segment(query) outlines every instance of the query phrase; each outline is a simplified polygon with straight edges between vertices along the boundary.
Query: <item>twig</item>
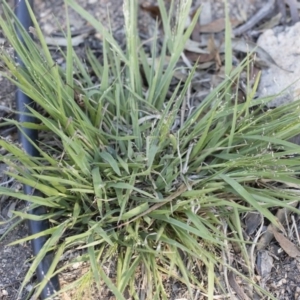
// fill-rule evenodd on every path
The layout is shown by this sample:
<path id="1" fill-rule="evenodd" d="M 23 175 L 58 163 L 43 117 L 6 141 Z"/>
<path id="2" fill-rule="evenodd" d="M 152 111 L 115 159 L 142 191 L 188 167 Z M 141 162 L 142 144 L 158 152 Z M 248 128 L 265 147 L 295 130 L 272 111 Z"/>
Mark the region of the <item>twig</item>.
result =
<path id="1" fill-rule="evenodd" d="M 9 107 L 2 105 L 0 105 L 0 111 L 3 111 L 9 113 L 14 111 Z"/>
<path id="2" fill-rule="evenodd" d="M 274 8 L 275 0 L 271 0 L 270 2 L 264 5 L 263 6 L 258 12 L 245 23 L 239 27 L 233 30 L 233 32 L 235 36 L 240 35 L 253 27 L 270 13 Z"/>
<path id="3" fill-rule="evenodd" d="M 297 5 L 297 1 L 295 0 L 285 0 L 285 1 L 288 5 L 290 9 L 291 18 L 293 23 L 294 24 L 298 22 L 299 21 L 299 17 Z"/>
<path id="4" fill-rule="evenodd" d="M 4 182 L 0 183 L 0 186 L 7 186 L 7 185 L 15 180 L 15 178 L 11 177 L 13 178 L 11 178 L 8 180 Z"/>

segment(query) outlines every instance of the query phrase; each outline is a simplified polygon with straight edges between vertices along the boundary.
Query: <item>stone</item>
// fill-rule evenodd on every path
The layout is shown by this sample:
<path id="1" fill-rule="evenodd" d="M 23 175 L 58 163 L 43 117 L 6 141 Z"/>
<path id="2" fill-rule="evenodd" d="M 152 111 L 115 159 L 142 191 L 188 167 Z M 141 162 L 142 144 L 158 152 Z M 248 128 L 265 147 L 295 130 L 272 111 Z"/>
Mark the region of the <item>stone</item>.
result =
<path id="1" fill-rule="evenodd" d="M 299 99 L 300 93 L 300 38 L 299 40 L 300 32 L 300 23 L 296 23 L 294 26 L 285 28 L 279 27 L 267 30 L 260 36 L 257 42 L 258 46 L 262 47 L 273 59 L 277 65 L 271 63 L 268 68 L 262 70 L 262 75 L 258 90 L 258 94 L 259 98 L 273 95 L 279 93 L 283 92 L 273 100 L 267 104 L 270 107 L 276 107 L 283 104 L 290 103 L 295 100 Z"/>

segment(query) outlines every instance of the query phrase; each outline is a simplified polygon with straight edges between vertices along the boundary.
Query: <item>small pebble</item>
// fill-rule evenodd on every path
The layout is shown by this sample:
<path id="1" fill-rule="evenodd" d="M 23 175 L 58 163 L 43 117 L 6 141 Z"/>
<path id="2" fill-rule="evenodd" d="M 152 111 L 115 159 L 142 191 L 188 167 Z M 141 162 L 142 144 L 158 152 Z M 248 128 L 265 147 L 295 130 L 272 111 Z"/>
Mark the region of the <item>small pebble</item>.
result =
<path id="1" fill-rule="evenodd" d="M 29 292 L 31 292 L 33 288 L 34 287 L 30 284 L 26 286 L 26 290 Z"/>
<path id="2" fill-rule="evenodd" d="M 72 266 L 74 269 L 78 269 L 81 265 L 83 263 L 79 262 L 77 262 L 72 265 Z"/>

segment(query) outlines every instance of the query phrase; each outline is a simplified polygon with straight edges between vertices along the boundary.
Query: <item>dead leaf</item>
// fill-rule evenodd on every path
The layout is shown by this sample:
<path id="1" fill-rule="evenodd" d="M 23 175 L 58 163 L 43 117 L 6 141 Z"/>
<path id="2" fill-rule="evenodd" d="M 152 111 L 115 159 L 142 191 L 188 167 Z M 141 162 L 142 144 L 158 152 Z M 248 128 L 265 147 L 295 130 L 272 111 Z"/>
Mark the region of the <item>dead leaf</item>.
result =
<path id="1" fill-rule="evenodd" d="M 191 35 L 191 39 L 194 41 L 201 42 L 201 32 L 200 30 L 201 26 L 199 22 L 196 23 Z M 198 9 L 201 9 L 200 21 L 203 17 L 203 8 L 205 10 L 205 7 L 206 5 L 210 5 L 210 3 L 203 3 L 203 4 L 196 7 L 190 14 L 191 21 L 192 20 L 193 20 L 195 16 L 196 12 L 197 14 Z M 207 17 L 209 18 L 210 16 L 206 16 L 209 14 L 210 11 L 210 15 L 211 15 L 211 10 L 208 9 L 208 13 L 205 14 L 205 17 Z"/>
<path id="2" fill-rule="evenodd" d="M 259 240 L 256 246 L 257 251 L 258 250 L 262 250 L 266 248 L 270 243 L 274 236 L 274 226 L 271 224 L 269 224 L 266 231 L 264 233 Z M 277 211 L 276 216 L 276 220 L 277 226 L 283 233 L 285 229 L 282 224 L 283 224 L 287 221 L 285 220 L 290 220 L 290 218 L 291 210 L 290 210 L 286 208 L 282 208 Z M 294 201 L 289 203 L 290 207 L 295 207 L 297 206 L 299 202 L 298 201 Z M 268 182 L 273 180 L 265 180 L 264 178 L 263 182 Z"/>
<path id="3" fill-rule="evenodd" d="M 262 222 L 262 218 L 261 214 L 254 212 L 248 212 L 245 218 L 245 223 L 246 227 L 245 230 L 248 235 L 252 235 L 256 230 L 261 223 Z"/>
<path id="4" fill-rule="evenodd" d="M 297 257 L 300 257 L 300 252 L 296 245 L 294 244 L 282 234 L 280 233 L 273 227 L 273 233 L 275 238 L 284 251 L 291 257 L 293 258 Z"/>
<path id="5" fill-rule="evenodd" d="M 228 279 L 229 283 L 232 288 L 236 293 L 241 300 L 250 300 L 249 298 L 244 292 L 240 286 L 237 282 L 235 278 L 234 274 L 231 270 L 228 275 Z"/>
<path id="6" fill-rule="evenodd" d="M 273 260 L 272 256 L 270 256 L 268 251 L 263 250 L 257 252 L 257 263 L 256 265 L 258 273 L 262 278 L 266 278 L 271 272 L 273 265 Z"/>
<path id="7" fill-rule="evenodd" d="M 204 54 L 209 54 L 209 51 L 208 50 L 204 50 L 199 47 L 203 47 L 203 45 L 201 43 L 194 41 L 190 39 L 188 39 L 185 45 L 185 50 L 187 50 L 191 52 L 199 53 Z"/>
<path id="8" fill-rule="evenodd" d="M 198 62 L 198 63 L 202 63 L 209 62 L 214 60 L 214 54 L 200 54 L 188 51 L 185 51 L 185 54 L 188 59 L 193 62 L 199 61 Z"/>
<path id="9" fill-rule="evenodd" d="M 222 65 L 222 64 L 220 56 L 219 50 L 216 46 L 215 41 L 213 35 L 211 35 L 208 41 L 208 45 L 207 48 L 210 54 L 211 53 L 213 55 L 216 62 L 217 68 L 218 70 Z"/>
<path id="10" fill-rule="evenodd" d="M 214 53 L 218 52 L 218 48 L 216 47 L 214 39 L 212 35 L 211 35 L 208 40 L 207 44 L 207 48 L 209 52 L 209 53 L 216 54 Z"/>
<path id="11" fill-rule="evenodd" d="M 203 33 L 217 33 L 222 31 L 225 30 L 225 18 L 221 18 L 216 20 L 215 20 L 207 24 L 203 25 L 200 26 L 200 31 Z M 241 22 L 240 20 L 234 19 L 230 19 L 231 24 L 232 28 L 234 28 L 240 24 Z"/>
<path id="12" fill-rule="evenodd" d="M 184 73 L 184 69 L 181 68 L 181 69 L 176 70 L 173 75 L 175 78 L 183 82 L 185 82 L 188 77 L 188 75 L 185 71 Z"/>
<path id="13" fill-rule="evenodd" d="M 207 62 L 201 63 L 197 65 L 197 69 L 201 70 L 205 70 L 210 68 L 214 66 L 215 62 L 213 61 L 209 61 Z"/>
<path id="14" fill-rule="evenodd" d="M 196 14 L 199 9 L 202 9 L 202 5 L 197 5 L 192 11 L 190 14 L 191 19 L 193 19 L 194 18 Z"/>
<path id="15" fill-rule="evenodd" d="M 29 33 L 30 33 L 35 37 L 37 37 L 37 33 L 35 28 L 31 26 L 29 26 L 29 31 L 28 29 Z"/>
<path id="16" fill-rule="evenodd" d="M 192 42 L 190 42 L 186 44 L 186 48 L 190 48 L 188 49 L 190 50 L 186 49 L 185 54 L 188 59 L 193 62 L 197 62 L 196 61 L 200 64 L 212 61 L 216 62 L 217 68 L 218 69 L 222 64 L 218 49 L 215 44 L 215 42 L 213 36 L 211 36 L 208 41 L 207 49 L 208 53 L 203 53 L 199 54 L 199 48 L 194 48 L 194 46 L 201 44 L 194 41 L 188 40 Z M 197 50 L 195 51 L 190 51 L 192 50 Z"/>
<path id="17" fill-rule="evenodd" d="M 201 30 L 200 32 L 201 25 L 198 23 L 197 22 L 193 30 L 191 35 L 191 39 L 194 41 L 201 42 Z"/>
<path id="18" fill-rule="evenodd" d="M 160 11 L 159 6 L 155 5 L 145 6 L 143 4 L 139 6 L 142 8 L 140 9 L 144 10 L 144 11 L 149 13 L 153 19 L 156 19 L 161 20 L 161 15 Z"/>
<path id="19" fill-rule="evenodd" d="M 71 299 L 67 293 L 65 292 L 60 296 L 62 296 L 62 300 L 71 300 Z"/>
<path id="20" fill-rule="evenodd" d="M 13 215 L 13 213 L 15 209 L 17 202 L 12 202 L 9 207 L 8 209 L 7 216 L 9 218 L 11 218 Z"/>

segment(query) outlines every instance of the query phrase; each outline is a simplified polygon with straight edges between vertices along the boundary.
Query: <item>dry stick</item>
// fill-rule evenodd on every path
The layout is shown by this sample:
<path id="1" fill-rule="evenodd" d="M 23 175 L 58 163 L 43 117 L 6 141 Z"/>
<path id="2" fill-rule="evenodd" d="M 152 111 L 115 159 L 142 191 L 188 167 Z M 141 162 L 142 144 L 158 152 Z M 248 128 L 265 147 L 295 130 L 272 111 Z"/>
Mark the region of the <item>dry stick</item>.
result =
<path id="1" fill-rule="evenodd" d="M 78 29 L 72 30 L 71 32 L 71 37 L 85 34 L 94 34 L 96 32 L 95 28 L 90 25 L 85 25 L 87 26 L 83 26 Z M 66 33 L 61 31 L 51 34 L 54 36 L 62 37 L 66 37 Z"/>
<path id="2" fill-rule="evenodd" d="M 232 294 L 231 286 L 228 279 L 228 271 L 227 264 L 231 266 L 232 264 L 230 253 L 228 246 L 228 242 L 225 238 L 224 243 L 224 247 L 222 247 L 222 251 L 223 265 L 223 274 L 225 283 L 230 294 Z M 224 220 L 223 223 L 223 230 L 224 236 L 227 236 L 227 229 L 228 225 Z M 226 251 L 228 253 L 225 253 L 225 249 Z"/>
<path id="3" fill-rule="evenodd" d="M 290 9 L 290 12 L 293 24 L 297 23 L 299 21 L 299 17 L 297 5 L 297 1 L 295 0 L 285 0 L 285 1 L 288 5 Z"/>
<path id="4" fill-rule="evenodd" d="M 273 232 L 274 228 L 272 224 L 270 224 L 265 232 L 261 237 L 258 243 L 257 242 L 256 250 L 259 251 L 265 249 L 269 244 L 270 243 L 274 236 Z M 282 208 L 284 209 L 279 209 L 276 214 L 276 216 L 281 224 L 285 222 L 285 217 L 290 214 L 290 210 L 286 208 Z M 294 202 L 290 204 L 290 206 L 295 207 L 297 206 L 299 202 L 298 201 L 294 201 Z"/>
<path id="5" fill-rule="evenodd" d="M 281 14 L 282 25 L 286 25 L 287 16 L 286 9 L 285 0 L 277 0 L 277 5 L 278 9 Z"/>
<path id="6" fill-rule="evenodd" d="M 275 0 L 271 0 L 270 2 L 264 5 L 263 6 L 259 11 L 244 24 L 237 28 L 233 30 L 234 35 L 240 35 L 253 27 L 265 17 L 274 9 Z"/>

